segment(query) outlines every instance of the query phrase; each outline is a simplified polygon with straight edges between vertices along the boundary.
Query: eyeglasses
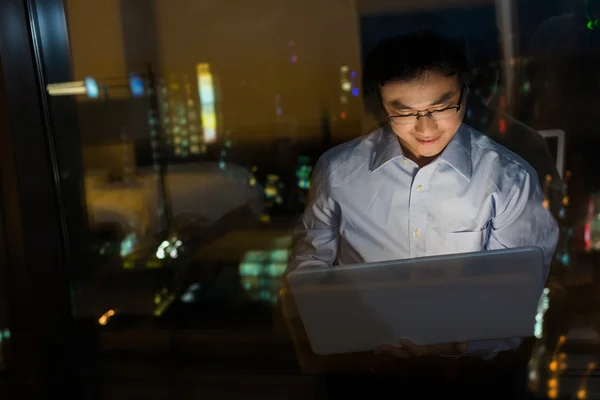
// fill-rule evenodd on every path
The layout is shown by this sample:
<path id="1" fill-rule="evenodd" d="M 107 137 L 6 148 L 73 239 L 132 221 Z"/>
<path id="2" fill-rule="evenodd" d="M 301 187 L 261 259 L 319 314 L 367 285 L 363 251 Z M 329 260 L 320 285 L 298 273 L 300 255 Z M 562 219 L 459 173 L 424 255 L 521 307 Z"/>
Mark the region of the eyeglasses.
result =
<path id="1" fill-rule="evenodd" d="M 457 105 L 438 110 L 422 112 L 412 113 L 414 114 L 402 115 L 388 116 L 388 119 L 391 124 L 398 125 L 410 125 L 414 124 L 424 117 L 432 118 L 430 119 L 435 120 L 442 120 L 450 117 L 457 114 L 460 111 L 464 92 L 464 86 L 462 86 Z"/>

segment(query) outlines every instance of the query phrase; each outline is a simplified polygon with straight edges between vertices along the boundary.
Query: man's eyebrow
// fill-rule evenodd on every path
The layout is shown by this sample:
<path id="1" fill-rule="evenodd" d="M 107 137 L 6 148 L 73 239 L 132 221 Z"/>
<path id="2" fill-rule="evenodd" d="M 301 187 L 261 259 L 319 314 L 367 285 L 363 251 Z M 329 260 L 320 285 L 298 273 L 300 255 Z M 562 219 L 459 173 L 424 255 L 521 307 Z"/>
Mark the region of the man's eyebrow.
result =
<path id="1" fill-rule="evenodd" d="M 443 105 L 455 95 L 455 92 L 451 91 L 442 95 L 436 100 L 430 104 L 430 107 L 433 106 Z M 390 100 L 389 105 L 396 110 L 413 110 L 413 108 L 409 106 L 404 104 L 400 101 L 395 99 L 391 101 Z"/>
<path id="2" fill-rule="evenodd" d="M 451 91 L 452 92 L 448 92 L 439 97 L 436 101 L 432 102 L 430 106 L 436 106 L 445 104 L 446 102 L 454 97 L 455 93 Z"/>
<path id="3" fill-rule="evenodd" d="M 390 106 L 394 108 L 396 110 L 412 110 L 412 107 L 410 107 L 406 105 L 399 101 L 399 100 L 396 99 L 389 102 Z"/>

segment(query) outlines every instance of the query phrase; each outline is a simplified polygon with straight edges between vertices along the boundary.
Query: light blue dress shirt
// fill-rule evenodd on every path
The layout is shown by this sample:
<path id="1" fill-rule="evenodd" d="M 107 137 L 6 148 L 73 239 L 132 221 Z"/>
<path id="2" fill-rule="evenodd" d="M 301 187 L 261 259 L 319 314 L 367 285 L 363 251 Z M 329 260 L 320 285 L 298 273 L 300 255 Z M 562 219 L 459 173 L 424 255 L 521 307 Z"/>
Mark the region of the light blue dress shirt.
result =
<path id="1" fill-rule="evenodd" d="M 544 196 L 533 168 L 518 156 L 464 123 L 438 158 L 422 168 L 404 156 L 396 135 L 387 127 L 338 146 L 325 153 L 317 162 L 313 175 L 310 201 L 294 234 L 294 246 L 288 269 L 332 266 L 437 255 L 529 246 L 538 246 L 543 250 L 545 277 L 548 272 L 559 234 L 557 223 L 544 204 Z M 519 347 L 521 338 L 475 342 L 468 343 L 468 353 L 488 358 L 500 351 Z"/>

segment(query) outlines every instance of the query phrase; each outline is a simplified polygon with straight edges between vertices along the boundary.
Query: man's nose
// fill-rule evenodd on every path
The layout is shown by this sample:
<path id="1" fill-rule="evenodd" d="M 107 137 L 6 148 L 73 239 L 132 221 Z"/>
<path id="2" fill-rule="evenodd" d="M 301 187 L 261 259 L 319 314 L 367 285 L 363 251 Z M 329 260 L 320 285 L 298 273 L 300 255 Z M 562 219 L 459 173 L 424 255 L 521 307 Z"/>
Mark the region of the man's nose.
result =
<path id="1" fill-rule="evenodd" d="M 437 129 L 437 125 L 436 122 L 429 117 L 427 116 L 424 116 L 420 117 L 416 124 L 415 129 L 417 132 L 425 134 L 435 131 Z"/>

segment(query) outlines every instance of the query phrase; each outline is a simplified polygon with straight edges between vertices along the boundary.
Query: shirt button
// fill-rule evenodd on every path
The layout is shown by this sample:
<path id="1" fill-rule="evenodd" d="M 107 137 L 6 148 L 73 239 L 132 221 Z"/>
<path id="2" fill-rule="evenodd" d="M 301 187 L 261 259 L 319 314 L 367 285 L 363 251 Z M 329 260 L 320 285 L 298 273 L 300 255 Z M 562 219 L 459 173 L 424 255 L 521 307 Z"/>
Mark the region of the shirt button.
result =
<path id="1" fill-rule="evenodd" d="M 408 161 L 406 158 L 405 158 L 403 159 L 404 163 L 406 163 L 407 165 Z"/>
<path id="2" fill-rule="evenodd" d="M 419 237 L 421 234 L 420 230 L 419 229 L 415 229 L 413 232 L 413 234 L 415 237 Z"/>
<path id="3" fill-rule="evenodd" d="M 422 192 L 423 191 L 423 187 L 422 185 L 418 185 L 416 189 L 417 189 L 418 192 Z"/>

